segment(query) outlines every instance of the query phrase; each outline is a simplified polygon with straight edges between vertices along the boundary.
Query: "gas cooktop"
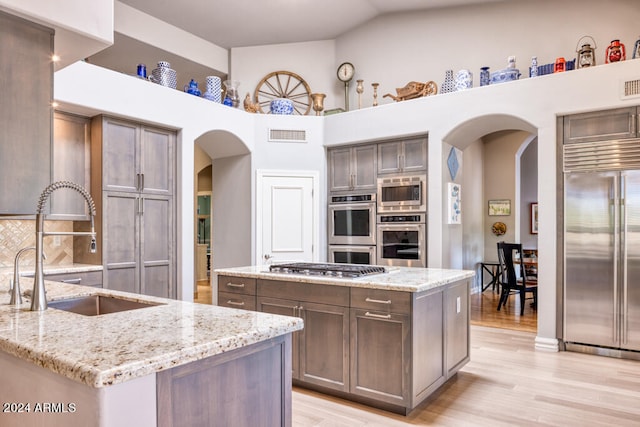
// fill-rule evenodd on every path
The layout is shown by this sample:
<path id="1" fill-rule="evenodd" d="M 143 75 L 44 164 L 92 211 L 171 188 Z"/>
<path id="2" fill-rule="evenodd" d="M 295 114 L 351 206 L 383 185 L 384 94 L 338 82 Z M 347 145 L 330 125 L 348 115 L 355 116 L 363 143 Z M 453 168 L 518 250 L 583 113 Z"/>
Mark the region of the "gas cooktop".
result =
<path id="1" fill-rule="evenodd" d="M 311 263 L 298 262 L 294 263 L 274 264 L 269 267 L 270 272 L 274 273 L 291 274 L 296 274 L 320 276 L 341 277 L 352 278 L 376 274 L 386 273 L 386 268 L 379 266 L 356 264 Z"/>

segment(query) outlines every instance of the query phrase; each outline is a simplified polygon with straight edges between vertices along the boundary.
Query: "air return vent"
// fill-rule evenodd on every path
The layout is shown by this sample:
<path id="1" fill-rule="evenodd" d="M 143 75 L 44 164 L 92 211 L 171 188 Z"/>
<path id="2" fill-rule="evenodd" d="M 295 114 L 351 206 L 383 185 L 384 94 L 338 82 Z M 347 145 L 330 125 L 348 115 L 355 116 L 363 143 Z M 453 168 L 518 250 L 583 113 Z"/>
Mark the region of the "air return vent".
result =
<path id="1" fill-rule="evenodd" d="M 303 143 L 307 143 L 306 136 L 306 131 L 304 130 L 273 129 L 269 129 L 269 142 L 284 142 Z"/>
<path id="2" fill-rule="evenodd" d="M 635 80 L 623 81 L 621 91 L 622 99 L 629 98 L 633 98 L 640 97 L 640 78 Z"/>

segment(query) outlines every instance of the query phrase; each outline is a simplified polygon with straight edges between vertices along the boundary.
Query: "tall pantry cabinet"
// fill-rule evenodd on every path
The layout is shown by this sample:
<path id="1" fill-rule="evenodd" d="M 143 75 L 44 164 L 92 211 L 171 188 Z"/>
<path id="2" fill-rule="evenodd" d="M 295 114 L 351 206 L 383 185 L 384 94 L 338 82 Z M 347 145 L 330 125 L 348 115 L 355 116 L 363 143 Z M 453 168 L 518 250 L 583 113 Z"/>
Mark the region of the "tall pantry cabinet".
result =
<path id="1" fill-rule="evenodd" d="M 103 284 L 105 288 L 176 299 L 175 259 L 175 178 L 176 136 L 174 131 L 99 115 L 92 120 L 91 129 L 92 155 L 92 193 L 97 206 L 97 230 L 101 243 L 99 251 L 104 269 Z"/>

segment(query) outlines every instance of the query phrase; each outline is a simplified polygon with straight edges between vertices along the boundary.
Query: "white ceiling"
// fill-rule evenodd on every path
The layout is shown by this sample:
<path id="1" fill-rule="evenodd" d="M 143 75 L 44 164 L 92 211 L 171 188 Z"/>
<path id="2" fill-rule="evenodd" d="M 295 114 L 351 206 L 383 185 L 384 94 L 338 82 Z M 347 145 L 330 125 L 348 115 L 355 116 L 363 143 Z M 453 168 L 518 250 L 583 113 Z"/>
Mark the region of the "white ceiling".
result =
<path id="1" fill-rule="evenodd" d="M 459 6 L 507 0 L 268 0 L 118 0 L 123 3 L 198 36 L 223 48 L 227 48 L 333 39 L 342 34 L 380 15 L 397 12 Z"/>

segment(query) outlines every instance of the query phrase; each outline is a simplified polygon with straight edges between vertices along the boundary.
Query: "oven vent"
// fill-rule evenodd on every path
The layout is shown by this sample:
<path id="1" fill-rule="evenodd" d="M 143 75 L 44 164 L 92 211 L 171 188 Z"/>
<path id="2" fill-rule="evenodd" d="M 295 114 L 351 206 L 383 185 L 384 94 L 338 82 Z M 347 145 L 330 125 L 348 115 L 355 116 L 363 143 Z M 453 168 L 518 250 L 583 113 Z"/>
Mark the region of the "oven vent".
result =
<path id="1" fill-rule="evenodd" d="M 640 78 L 635 80 L 623 81 L 622 88 L 622 99 L 633 98 L 640 97 Z"/>
<path id="2" fill-rule="evenodd" d="M 306 131 L 304 130 L 273 129 L 269 129 L 269 142 L 285 142 L 306 143 Z"/>

